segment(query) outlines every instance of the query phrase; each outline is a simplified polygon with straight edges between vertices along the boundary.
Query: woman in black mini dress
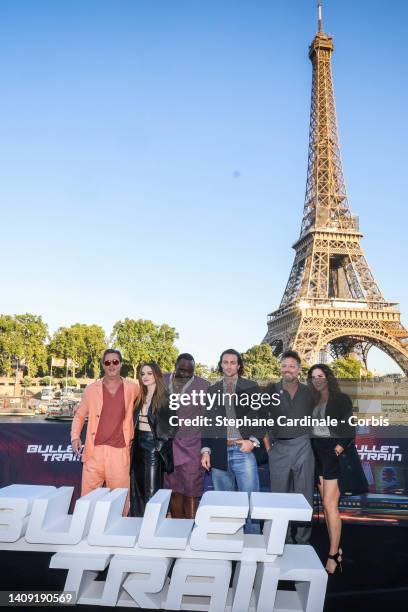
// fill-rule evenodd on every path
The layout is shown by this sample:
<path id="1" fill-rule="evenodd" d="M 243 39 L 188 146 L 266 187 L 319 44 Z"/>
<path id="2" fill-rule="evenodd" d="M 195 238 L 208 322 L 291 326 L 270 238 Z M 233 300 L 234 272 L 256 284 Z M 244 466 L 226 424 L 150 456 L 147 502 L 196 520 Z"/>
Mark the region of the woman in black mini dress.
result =
<path id="1" fill-rule="evenodd" d="M 324 364 L 316 364 L 311 367 L 308 373 L 308 383 L 314 395 L 315 403 L 313 418 L 322 419 L 329 417 L 337 420 L 337 426 L 323 424 L 313 427 L 313 435 L 312 444 L 316 461 L 316 471 L 318 479 L 318 486 L 329 536 L 330 546 L 326 569 L 332 575 L 339 566 L 341 571 L 342 550 L 339 546 L 340 542 L 342 524 L 338 506 L 341 492 L 340 477 L 340 457 L 347 447 L 354 443 L 354 428 L 349 422 L 353 409 L 350 397 L 340 391 L 338 383 L 331 368 Z"/>

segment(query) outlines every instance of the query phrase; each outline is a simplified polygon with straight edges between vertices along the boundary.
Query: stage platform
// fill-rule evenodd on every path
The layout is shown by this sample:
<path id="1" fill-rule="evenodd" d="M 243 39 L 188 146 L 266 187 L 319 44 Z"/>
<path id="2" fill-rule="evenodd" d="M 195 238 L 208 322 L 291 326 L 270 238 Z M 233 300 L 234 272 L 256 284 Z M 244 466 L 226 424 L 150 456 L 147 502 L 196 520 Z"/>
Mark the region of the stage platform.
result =
<path id="1" fill-rule="evenodd" d="M 361 525 L 344 525 L 342 542 L 344 553 L 343 573 L 329 577 L 324 612 L 377 612 L 387 610 L 403 610 L 407 608 L 408 594 L 408 550 L 406 544 L 408 537 L 408 529 L 404 527 L 384 527 Z M 62 570 L 49 570 L 50 553 L 30 553 L 0 552 L 0 590 L 63 590 L 66 572 Z M 324 564 L 325 562 L 328 543 L 326 530 L 324 526 L 316 522 L 313 524 L 312 543 Z M 77 606 L 78 610 L 113 610 L 111 608 L 84 606 Z"/>

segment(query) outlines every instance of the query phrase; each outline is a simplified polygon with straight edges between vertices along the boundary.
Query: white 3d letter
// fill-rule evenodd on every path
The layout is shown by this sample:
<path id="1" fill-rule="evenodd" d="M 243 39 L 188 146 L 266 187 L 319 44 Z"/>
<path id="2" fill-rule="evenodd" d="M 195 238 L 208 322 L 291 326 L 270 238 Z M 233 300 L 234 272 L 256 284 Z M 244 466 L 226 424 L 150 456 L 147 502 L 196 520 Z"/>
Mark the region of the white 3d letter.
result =
<path id="1" fill-rule="evenodd" d="M 102 500 L 97 501 L 87 540 L 90 545 L 99 546 L 109 546 L 134 547 L 136 542 L 142 521 L 142 519 L 137 517 L 123 517 L 122 514 L 128 490 L 124 488 L 120 488 L 112 491 L 105 495 Z"/>
<path id="2" fill-rule="evenodd" d="M 251 493 L 250 500 L 252 518 L 265 520 L 263 531 L 267 553 L 280 556 L 283 552 L 288 524 L 290 520 L 297 521 L 310 521 L 312 517 L 312 508 L 302 494 L 290 493 Z"/>
<path id="3" fill-rule="evenodd" d="M 163 588 L 166 583 L 166 579 L 172 560 L 167 558 L 137 557 L 130 555 L 115 555 L 111 562 L 102 599 L 102 605 L 115 605 L 129 607 L 139 607 L 143 609 L 162 609 L 164 596 Z M 117 602 L 118 594 L 123 582 L 123 589 Z M 124 582 L 125 573 L 129 573 Z"/>
<path id="4" fill-rule="evenodd" d="M 88 521 L 88 515 L 91 508 L 93 498 L 104 494 L 97 490 L 92 494 L 77 501 L 75 507 L 73 514 L 69 516 L 68 511 L 74 487 L 61 487 L 60 489 L 46 493 L 34 501 L 31 515 L 29 521 L 25 538 L 30 543 L 69 544 L 73 545 L 79 543 L 83 537 Z"/>
<path id="5" fill-rule="evenodd" d="M 25 534 L 28 522 L 28 515 L 30 514 L 34 500 L 42 495 L 55 491 L 55 487 L 51 486 L 29 485 L 20 485 L 14 484 L 0 489 L 0 542 L 15 542 Z"/>
<path id="6" fill-rule="evenodd" d="M 202 498 L 195 519 L 196 524 L 190 537 L 190 546 L 192 550 L 234 552 L 242 552 L 244 540 L 243 531 L 243 526 L 248 515 L 249 506 L 247 493 L 241 492 L 207 491 Z"/>
<path id="7" fill-rule="evenodd" d="M 57 553 L 51 557 L 50 568 L 61 569 L 68 569 L 68 572 L 64 588 L 65 591 L 74 591 L 78 597 L 76 603 L 92 605 L 101 605 L 100 601 L 105 583 L 104 581 L 94 581 L 99 571 L 104 570 L 109 563 L 112 555 L 100 554 L 93 555 L 80 553 Z"/>
<path id="8" fill-rule="evenodd" d="M 166 515 L 171 494 L 171 490 L 161 489 L 154 495 L 146 505 L 143 521 L 138 542 L 138 546 L 142 548 L 159 548 L 181 550 L 186 548 L 188 540 L 194 521 L 189 519 L 167 519 Z"/>
<path id="9" fill-rule="evenodd" d="M 225 609 L 227 598 L 231 573 L 231 562 L 226 560 L 177 559 L 173 568 L 171 580 L 165 605 L 165 609 L 173 610 L 192 609 L 196 609 L 193 603 L 195 598 L 200 599 L 204 596 L 210 598 L 210 605 L 205 609 L 211 612 L 220 612 Z M 183 596 L 188 596 L 188 603 L 194 606 L 186 606 L 183 600 Z"/>

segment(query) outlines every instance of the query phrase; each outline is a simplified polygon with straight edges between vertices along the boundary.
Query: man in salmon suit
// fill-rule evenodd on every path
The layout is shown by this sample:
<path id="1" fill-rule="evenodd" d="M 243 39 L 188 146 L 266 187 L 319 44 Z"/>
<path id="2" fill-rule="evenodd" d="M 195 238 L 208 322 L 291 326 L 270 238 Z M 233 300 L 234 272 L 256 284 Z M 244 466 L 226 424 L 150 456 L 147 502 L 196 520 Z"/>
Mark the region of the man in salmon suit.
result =
<path id="1" fill-rule="evenodd" d="M 122 355 L 118 349 L 107 349 L 102 358 L 102 364 L 104 372 L 103 378 L 96 381 L 87 386 L 83 394 L 81 403 L 73 419 L 71 431 L 71 444 L 74 452 L 79 454 L 82 444 L 80 436 L 86 417 L 88 418 L 85 446 L 82 457 L 83 465 L 81 495 L 83 496 L 95 489 L 104 486 L 111 489 L 118 488 L 129 488 L 130 446 L 134 431 L 133 422 L 133 414 L 135 402 L 139 392 L 139 384 L 121 377 Z"/>

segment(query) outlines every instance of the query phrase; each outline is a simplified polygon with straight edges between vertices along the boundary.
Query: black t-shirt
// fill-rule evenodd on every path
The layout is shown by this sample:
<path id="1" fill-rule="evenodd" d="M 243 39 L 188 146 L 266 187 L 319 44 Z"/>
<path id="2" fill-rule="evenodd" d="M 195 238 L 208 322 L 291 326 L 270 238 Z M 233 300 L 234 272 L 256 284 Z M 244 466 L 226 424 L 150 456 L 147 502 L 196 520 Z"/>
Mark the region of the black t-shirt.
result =
<path id="1" fill-rule="evenodd" d="M 280 404 L 276 406 L 271 404 L 267 409 L 267 417 L 274 420 L 274 426 L 268 431 L 273 438 L 296 438 L 305 435 L 311 435 L 311 429 L 308 425 L 294 424 L 289 423 L 294 419 L 300 419 L 303 417 L 311 417 L 313 412 L 314 402 L 310 389 L 305 385 L 299 382 L 297 390 L 293 398 L 289 394 L 282 386 L 282 381 L 278 381 L 280 382 L 269 385 L 265 391 L 271 395 L 277 393 L 280 398 Z"/>

